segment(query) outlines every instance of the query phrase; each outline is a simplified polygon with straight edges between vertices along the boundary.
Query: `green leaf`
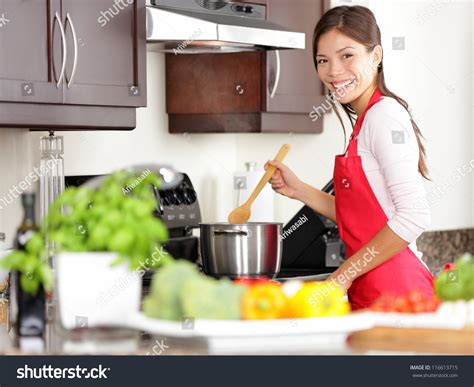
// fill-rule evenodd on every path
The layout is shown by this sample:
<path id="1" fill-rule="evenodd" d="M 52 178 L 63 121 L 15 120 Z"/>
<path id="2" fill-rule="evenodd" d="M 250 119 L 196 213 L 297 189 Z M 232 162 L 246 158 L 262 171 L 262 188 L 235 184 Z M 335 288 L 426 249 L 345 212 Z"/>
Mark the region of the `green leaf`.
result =
<path id="1" fill-rule="evenodd" d="M 151 238 L 160 242 L 164 242 L 168 240 L 169 236 L 168 230 L 162 221 L 158 219 L 154 218 L 150 218 L 143 222 L 143 227 Z"/>
<path id="2" fill-rule="evenodd" d="M 45 290 L 49 291 L 51 290 L 54 279 L 52 270 L 45 264 L 46 265 L 41 265 L 38 270 L 38 276 L 40 281 L 43 285 L 45 289 Z"/>
<path id="3" fill-rule="evenodd" d="M 31 254 L 40 256 L 41 254 L 44 249 L 44 244 L 43 239 L 41 235 L 37 233 L 35 233 L 26 244 L 26 251 Z"/>
<path id="4" fill-rule="evenodd" d="M 30 280 L 22 280 L 28 291 L 34 291 L 41 284 L 45 287 L 52 283 L 51 271 L 42 259 L 45 247 L 43 241 L 55 242 L 57 252 L 62 251 L 114 251 L 120 254 L 114 265 L 128 262 L 129 266 L 135 269 L 148 259 L 156 268 L 172 260 L 169 254 L 161 256 L 159 260 L 152 261 L 152 255 L 156 252 L 155 247 L 168 239 L 168 231 L 163 223 L 154 217 L 153 212 L 156 206 L 156 202 L 151 185 L 160 186 L 160 177 L 153 173 L 144 176 L 140 173 L 132 173 L 124 171 L 118 171 L 107 177 L 98 189 L 93 190 L 87 187 L 68 187 L 52 204 L 46 218 L 40 226 L 40 232 L 31 239 L 25 252 L 16 252 L 5 258 L 1 264 L 34 277 Z M 122 189 L 128 185 L 134 185 L 134 189 L 125 195 Z"/>
<path id="5" fill-rule="evenodd" d="M 20 277 L 20 284 L 22 289 L 26 292 L 34 295 L 37 293 L 40 283 L 38 277 L 30 274 L 22 274 Z"/>
<path id="6" fill-rule="evenodd" d="M 104 217 L 103 220 L 104 224 L 113 229 L 120 225 L 122 218 L 120 211 L 115 209 L 111 209 Z"/>
<path id="7" fill-rule="evenodd" d="M 121 264 L 126 260 L 126 256 L 124 255 L 120 255 L 111 263 L 111 267 L 115 267 Z"/>
<path id="8" fill-rule="evenodd" d="M 109 251 L 113 251 L 122 253 L 126 253 L 132 250 L 132 247 L 136 239 L 134 230 L 130 227 L 125 227 L 116 232 L 110 239 L 108 243 L 108 247 Z"/>
<path id="9" fill-rule="evenodd" d="M 89 246 L 92 251 L 102 251 L 106 250 L 111 231 L 109 227 L 103 223 L 99 223 L 95 228 L 90 231 Z"/>

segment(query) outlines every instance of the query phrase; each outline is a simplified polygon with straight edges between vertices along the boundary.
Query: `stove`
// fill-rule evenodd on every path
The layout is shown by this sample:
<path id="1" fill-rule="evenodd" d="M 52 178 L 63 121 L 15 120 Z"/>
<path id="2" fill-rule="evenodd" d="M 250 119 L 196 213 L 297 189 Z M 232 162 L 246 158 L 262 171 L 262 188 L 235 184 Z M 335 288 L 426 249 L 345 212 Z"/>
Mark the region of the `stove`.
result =
<path id="1" fill-rule="evenodd" d="M 306 277 L 308 280 L 314 276 L 317 278 L 323 278 L 336 270 L 345 259 L 345 248 L 343 243 L 340 238 L 337 225 L 327 218 L 315 212 L 309 206 L 303 206 L 283 228 L 282 236 L 283 240 L 283 246 L 281 270 L 277 278 L 293 278 Z M 321 190 L 334 196 L 334 185 L 331 179 Z"/>
<path id="2" fill-rule="evenodd" d="M 307 269 L 299 269 L 282 269 L 276 277 L 275 280 L 283 282 L 290 280 L 315 281 L 321 281 L 326 279 L 336 268 Z"/>
<path id="3" fill-rule="evenodd" d="M 285 281 L 291 279 L 314 280 L 323 280 L 338 267 L 345 257 L 344 245 L 340 239 L 337 227 L 334 223 L 318 214 L 305 205 L 283 228 L 282 238 L 283 242 L 282 261 L 280 273 L 276 276 L 276 280 Z M 163 247 L 176 259 L 184 259 L 199 265 L 199 238 L 193 235 L 193 229 L 197 229 L 201 220 L 201 215 L 198 197 L 191 180 L 187 174 L 182 173 L 183 179 L 179 186 L 168 190 L 163 190 L 153 187 L 153 191 L 157 202 L 155 216 L 161 219 L 169 230 L 169 239 Z M 90 175 L 86 176 L 65 176 L 66 186 L 79 186 L 95 176 Z M 153 272 L 149 271 L 143 277 L 144 287 L 148 289 Z M 334 195 L 332 180 L 322 190 Z"/>

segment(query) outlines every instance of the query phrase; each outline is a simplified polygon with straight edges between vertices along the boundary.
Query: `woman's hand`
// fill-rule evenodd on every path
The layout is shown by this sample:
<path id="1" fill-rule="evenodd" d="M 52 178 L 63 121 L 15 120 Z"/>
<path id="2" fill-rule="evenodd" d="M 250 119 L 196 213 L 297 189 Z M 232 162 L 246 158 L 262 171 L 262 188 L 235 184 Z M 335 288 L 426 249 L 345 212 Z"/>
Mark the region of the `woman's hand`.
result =
<path id="1" fill-rule="evenodd" d="M 277 168 L 275 172 L 270 179 L 269 183 L 274 191 L 284 196 L 294 199 L 298 199 L 299 195 L 302 191 L 304 184 L 287 166 L 282 163 L 278 161 L 271 160 L 265 164 L 264 169 L 267 170 L 269 166 L 273 166 Z"/>
<path id="2" fill-rule="evenodd" d="M 266 163 L 264 167 L 266 171 L 269 166 L 274 166 L 276 170 L 269 181 L 274 191 L 289 198 L 299 200 L 314 211 L 328 218 L 336 223 L 335 200 L 334 196 L 313 187 L 303 182 L 285 165 L 279 161 L 271 160 Z"/>
<path id="3" fill-rule="evenodd" d="M 350 287 L 352 283 L 352 280 L 347 278 L 344 274 L 344 278 L 338 278 L 340 274 L 343 274 L 344 270 L 341 270 L 341 267 L 338 269 L 329 276 L 326 281 L 331 282 L 340 287 L 346 292 L 347 292 Z"/>

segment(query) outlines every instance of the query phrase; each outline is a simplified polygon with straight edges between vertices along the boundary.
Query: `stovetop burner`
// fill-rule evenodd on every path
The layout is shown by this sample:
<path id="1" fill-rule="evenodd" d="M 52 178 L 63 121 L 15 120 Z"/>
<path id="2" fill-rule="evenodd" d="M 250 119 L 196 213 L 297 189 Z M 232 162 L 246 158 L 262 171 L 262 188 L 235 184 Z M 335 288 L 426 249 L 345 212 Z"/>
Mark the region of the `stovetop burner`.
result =
<path id="1" fill-rule="evenodd" d="M 276 277 L 276 280 L 282 281 L 291 280 L 314 281 L 324 280 L 333 272 L 338 268 L 332 267 L 327 268 L 316 268 L 306 269 L 302 268 L 288 269 L 281 269 L 279 273 Z"/>

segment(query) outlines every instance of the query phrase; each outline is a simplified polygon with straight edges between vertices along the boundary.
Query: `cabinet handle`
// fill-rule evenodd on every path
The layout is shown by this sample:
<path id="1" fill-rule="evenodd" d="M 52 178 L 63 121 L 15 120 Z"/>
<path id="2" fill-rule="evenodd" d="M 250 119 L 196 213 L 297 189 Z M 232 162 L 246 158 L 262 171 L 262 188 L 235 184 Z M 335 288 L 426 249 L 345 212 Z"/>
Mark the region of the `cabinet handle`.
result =
<path id="1" fill-rule="evenodd" d="M 62 63 L 60 75 L 56 85 L 57 89 L 63 80 L 66 66 L 67 54 L 67 49 L 65 31 L 59 15 L 57 11 L 55 14 L 55 19 L 58 23 L 59 28 L 61 33 L 61 37 L 63 53 Z"/>
<path id="2" fill-rule="evenodd" d="M 279 50 L 275 50 L 276 62 L 276 72 L 275 81 L 273 87 L 269 97 L 273 99 L 278 88 L 279 83 L 280 79 L 281 69 L 280 57 Z"/>
<path id="3" fill-rule="evenodd" d="M 66 27 L 68 20 L 70 25 L 73 37 L 74 49 L 74 55 L 73 66 L 70 78 L 68 81 L 66 76 L 67 85 L 67 88 L 70 88 L 74 78 L 77 66 L 78 52 L 78 41 L 73 21 L 69 13 L 67 13 L 66 16 Z"/>
<path id="4" fill-rule="evenodd" d="M 74 28 L 74 24 L 72 21 L 71 15 L 67 11 L 66 16 L 66 28 L 67 26 L 67 21 L 71 25 L 72 39 L 74 43 L 74 61 L 72 65 L 71 78 L 70 77 L 68 82 L 67 77 L 66 75 L 67 89 L 68 87 L 68 90 L 72 83 L 73 78 L 76 73 L 78 48 L 77 41 L 76 29 Z"/>

